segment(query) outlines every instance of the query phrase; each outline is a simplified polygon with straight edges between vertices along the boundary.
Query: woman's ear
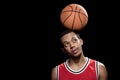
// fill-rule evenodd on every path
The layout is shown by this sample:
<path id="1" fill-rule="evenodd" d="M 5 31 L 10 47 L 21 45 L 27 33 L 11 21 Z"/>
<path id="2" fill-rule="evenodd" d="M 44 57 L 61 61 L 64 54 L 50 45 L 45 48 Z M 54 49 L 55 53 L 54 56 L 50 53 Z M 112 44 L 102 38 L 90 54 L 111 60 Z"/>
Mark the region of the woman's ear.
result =
<path id="1" fill-rule="evenodd" d="M 66 52 L 66 51 L 63 47 L 62 50 L 65 54 Z"/>
<path id="2" fill-rule="evenodd" d="M 81 38 L 80 41 L 81 45 L 83 45 L 83 40 Z"/>

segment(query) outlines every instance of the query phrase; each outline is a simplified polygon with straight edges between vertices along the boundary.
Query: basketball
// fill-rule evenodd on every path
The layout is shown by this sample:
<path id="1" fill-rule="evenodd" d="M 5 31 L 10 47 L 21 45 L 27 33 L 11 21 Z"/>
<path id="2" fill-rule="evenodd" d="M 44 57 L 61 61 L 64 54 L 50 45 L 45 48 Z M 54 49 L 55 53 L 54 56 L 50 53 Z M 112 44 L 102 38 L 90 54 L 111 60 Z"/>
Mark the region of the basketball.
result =
<path id="1" fill-rule="evenodd" d="M 65 7 L 63 9 L 60 14 L 60 18 L 61 22 L 66 28 L 74 30 L 80 30 L 84 28 L 88 22 L 88 14 L 85 8 L 82 6 L 78 4 L 70 4 Z"/>

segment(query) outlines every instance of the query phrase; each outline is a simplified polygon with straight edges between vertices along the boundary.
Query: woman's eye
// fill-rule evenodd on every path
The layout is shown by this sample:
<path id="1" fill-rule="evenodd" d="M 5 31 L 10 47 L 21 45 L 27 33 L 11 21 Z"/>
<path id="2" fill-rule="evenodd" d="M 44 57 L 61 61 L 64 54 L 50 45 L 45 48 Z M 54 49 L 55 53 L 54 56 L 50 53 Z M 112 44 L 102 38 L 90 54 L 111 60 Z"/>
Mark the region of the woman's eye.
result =
<path id="1" fill-rule="evenodd" d="M 72 42 L 76 42 L 77 40 L 78 39 L 73 39 Z"/>
<path id="2" fill-rule="evenodd" d="M 64 43 L 65 48 L 66 47 L 70 44 L 66 42 L 67 43 Z"/>

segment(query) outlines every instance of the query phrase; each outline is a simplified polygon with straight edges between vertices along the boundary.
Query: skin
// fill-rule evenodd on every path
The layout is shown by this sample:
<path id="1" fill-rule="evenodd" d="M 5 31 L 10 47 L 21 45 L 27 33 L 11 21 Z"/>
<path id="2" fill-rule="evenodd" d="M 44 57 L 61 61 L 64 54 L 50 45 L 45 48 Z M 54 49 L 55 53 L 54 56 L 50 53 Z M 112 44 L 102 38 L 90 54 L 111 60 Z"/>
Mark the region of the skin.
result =
<path id="1" fill-rule="evenodd" d="M 63 52 L 69 55 L 69 59 L 68 64 L 69 65 L 71 69 L 76 70 L 78 70 L 85 64 L 86 60 L 85 56 L 84 56 L 82 48 L 83 42 L 84 41 L 80 38 L 78 38 L 78 36 L 73 32 L 69 32 L 71 33 L 68 33 L 61 37 L 61 41 L 63 45 L 63 49 L 62 47 Z M 104 64 L 100 62 L 99 63 L 99 76 L 98 80 L 107 80 L 107 76 L 108 76 L 106 68 Z M 51 80 L 57 80 L 56 69 L 56 67 L 54 67 L 51 72 Z"/>

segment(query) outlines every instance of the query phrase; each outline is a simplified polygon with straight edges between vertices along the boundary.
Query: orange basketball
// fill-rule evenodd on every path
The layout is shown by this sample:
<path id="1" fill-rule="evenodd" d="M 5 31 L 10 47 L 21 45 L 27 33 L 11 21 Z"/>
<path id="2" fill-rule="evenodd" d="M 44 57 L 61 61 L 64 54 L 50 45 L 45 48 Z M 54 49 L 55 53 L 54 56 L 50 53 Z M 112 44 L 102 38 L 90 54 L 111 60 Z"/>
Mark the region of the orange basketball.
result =
<path id="1" fill-rule="evenodd" d="M 61 22 L 66 28 L 74 30 L 79 30 L 83 29 L 86 25 L 88 21 L 88 14 L 85 8 L 82 6 L 78 4 L 70 4 L 68 5 L 64 8 L 63 9 L 61 12 L 60 17 Z"/>

